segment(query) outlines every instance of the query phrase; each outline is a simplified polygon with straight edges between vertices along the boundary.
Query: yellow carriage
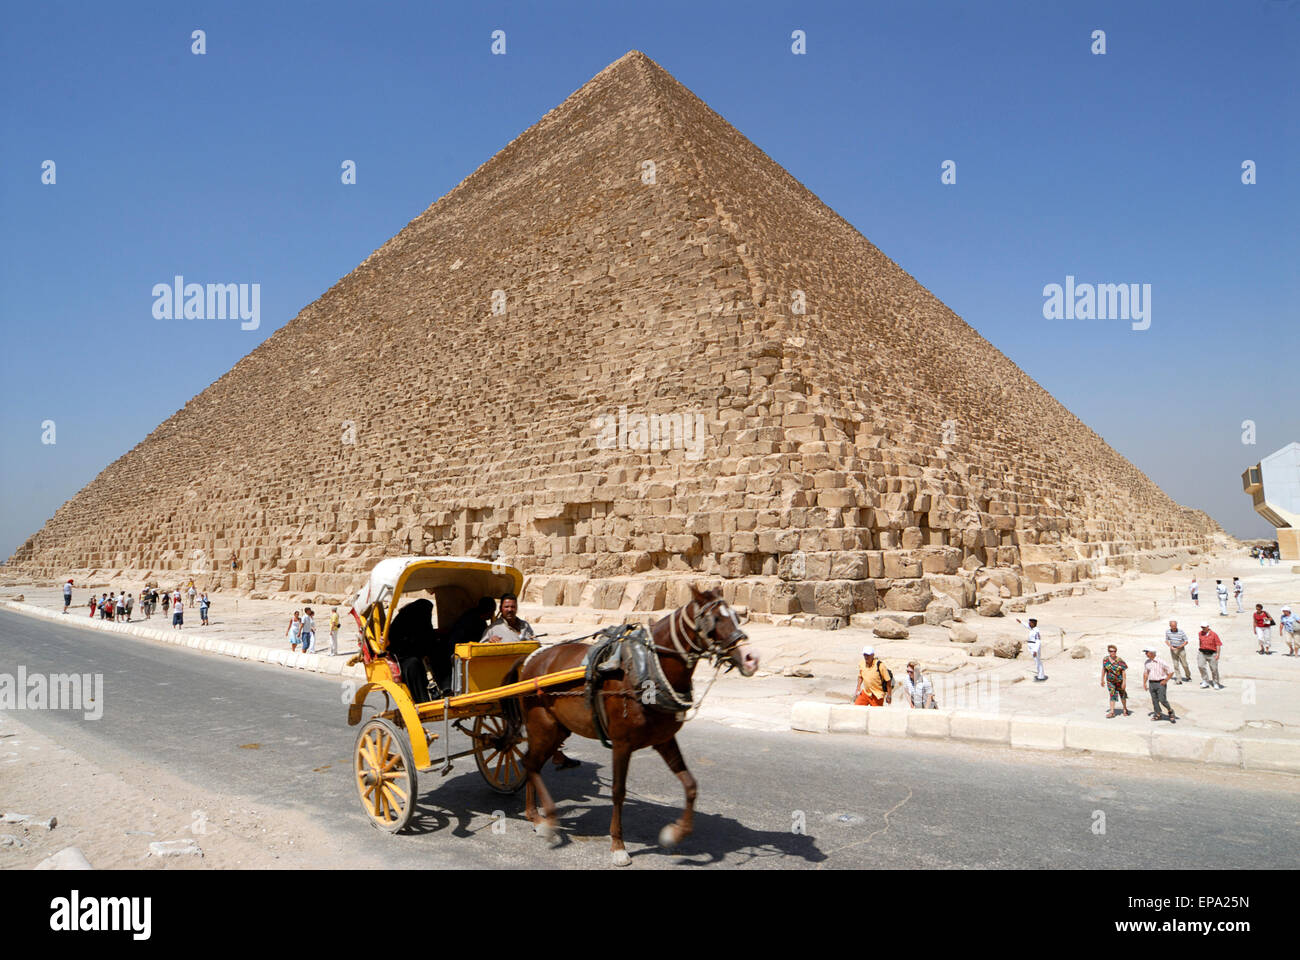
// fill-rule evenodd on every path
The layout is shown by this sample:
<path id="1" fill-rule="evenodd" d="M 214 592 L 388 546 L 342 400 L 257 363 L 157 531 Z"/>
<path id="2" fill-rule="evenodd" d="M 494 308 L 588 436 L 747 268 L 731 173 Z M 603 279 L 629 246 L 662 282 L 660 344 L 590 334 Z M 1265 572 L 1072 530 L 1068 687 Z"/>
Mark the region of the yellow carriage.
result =
<path id="1" fill-rule="evenodd" d="M 431 601 L 439 630 L 444 631 L 482 598 L 522 592 L 523 574 L 504 562 L 462 557 L 433 556 L 392 558 L 379 562 L 352 603 L 352 614 L 358 625 L 366 681 L 357 691 L 348 712 L 349 725 L 361 724 L 355 750 L 354 771 L 361 802 L 373 825 L 394 834 L 409 825 L 417 802 L 419 773 L 437 770 L 443 777 L 452 770 L 452 761 L 472 754 L 487 785 L 499 793 L 514 793 L 524 784 L 523 758 L 525 747 L 523 730 L 512 732 L 502 712 L 502 698 L 583 679 L 582 666 L 524 682 L 501 685 L 512 667 L 540 646 L 536 640 L 512 643 L 458 642 L 452 652 L 450 689 L 439 689 L 437 698 L 417 703 L 410 688 L 422 686 L 415 677 L 402 677 L 402 664 L 392 655 L 393 627 L 402 599 L 422 593 Z M 452 727 L 471 738 L 472 748 L 454 754 L 449 751 Z M 385 708 L 362 719 L 368 697 L 379 691 L 385 696 Z M 444 741 L 440 762 L 431 757 L 430 743 L 440 738 Z M 424 670 L 423 662 L 406 660 L 406 669 Z"/>

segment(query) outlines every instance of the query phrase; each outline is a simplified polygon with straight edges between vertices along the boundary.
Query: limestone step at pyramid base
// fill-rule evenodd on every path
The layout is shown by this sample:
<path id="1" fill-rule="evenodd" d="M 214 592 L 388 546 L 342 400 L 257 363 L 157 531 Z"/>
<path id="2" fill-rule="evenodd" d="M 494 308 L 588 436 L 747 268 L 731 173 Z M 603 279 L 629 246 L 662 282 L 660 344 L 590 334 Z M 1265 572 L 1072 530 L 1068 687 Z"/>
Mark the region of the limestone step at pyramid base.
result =
<path id="1" fill-rule="evenodd" d="M 838 617 L 879 609 L 913 609 L 936 591 L 966 606 L 988 591 L 1020 598 L 1039 584 L 1074 584 L 1105 569 L 1135 569 L 1152 550 L 1206 551 L 1217 525 L 1178 504 L 785 171 L 648 58 L 635 51 L 615 62 L 503 149 L 69 500 L 9 560 L 15 573 L 58 579 L 82 569 L 203 580 L 220 589 L 346 596 L 381 557 L 431 552 L 505 558 L 522 568 L 540 602 L 577 601 L 603 609 L 673 606 L 690 580 L 719 583 L 730 599 L 760 612 Z"/>

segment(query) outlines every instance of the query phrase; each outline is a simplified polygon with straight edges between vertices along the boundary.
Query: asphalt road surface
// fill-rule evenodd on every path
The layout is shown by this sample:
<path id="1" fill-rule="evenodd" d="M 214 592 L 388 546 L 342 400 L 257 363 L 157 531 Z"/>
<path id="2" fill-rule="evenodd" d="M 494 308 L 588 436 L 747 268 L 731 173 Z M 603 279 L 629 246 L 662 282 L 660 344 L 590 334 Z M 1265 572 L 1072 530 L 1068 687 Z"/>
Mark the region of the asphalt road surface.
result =
<path id="1" fill-rule="evenodd" d="M 684 755 L 700 783 L 694 834 L 675 852 L 657 847 L 657 831 L 679 814 L 681 787 L 652 750 L 634 755 L 624 815 L 625 837 L 635 867 L 840 868 L 1295 868 L 1300 861 L 1300 798 L 1294 778 L 1174 764 L 1026 753 L 971 745 L 752 731 L 696 720 L 680 736 Z M 336 835 L 344 866 L 350 850 L 395 867 L 605 867 L 608 863 L 609 753 L 594 742 L 570 738 L 570 754 L 585 762 L 577 769 L 544 773 L 560 811 L 565 840 L 552 850 L 522 821 L 523 793 L 504 798 L 485 787 L 470 756 L 460 760 L 451 776 L 420 775 L 420 806 L 408 833 L 392 837 L 373 828 L 362 812 L 350 772 L 356 729 L 347 726 L 342 681 L 60 625 L 0 610 L 0 673 L 103 673 L 103 717 L 95 722 L 69 711 L 23 711 L 21 721 L 83 755 L 125 757 L 145 771 L 156 765 L 204 790 L 242 796 L 255 803 L 306 812 Z"/>

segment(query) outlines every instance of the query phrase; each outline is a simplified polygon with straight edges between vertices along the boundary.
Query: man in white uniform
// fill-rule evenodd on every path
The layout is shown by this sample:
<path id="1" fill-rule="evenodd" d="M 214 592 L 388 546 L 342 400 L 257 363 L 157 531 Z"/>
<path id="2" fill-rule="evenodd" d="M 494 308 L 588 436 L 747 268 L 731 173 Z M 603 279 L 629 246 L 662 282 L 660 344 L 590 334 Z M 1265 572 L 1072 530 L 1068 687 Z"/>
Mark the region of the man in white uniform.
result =
<path id="1" fill-rule="evenodd" d="M 1236 601 L 1237 613 L 1245 613 L 1243 604 L 1244 594 L 1244 586 L 1238 578 L 1234 576 L 1233 581 L 1233 591 Z"/>
<path id="2" fill-rule="evenodd" d="M 1042 637 L 1037 625 L 1038 621 L 1034 618 L 1029 618 L 1028 625 L 1027 649 L 1034 659 L 1036 671 L 1035 681 L 1039 682 L 1048 679 L 1044 672 L 1041 651 Z M 1018 623 L 1022 622 L 1017 618 Z"/>
<path id="3" fill-rule="evenodd" d="M 1219 604 L 1221 616 L 1228 616 L 1228 604 L 1229 592 L 1227 587 L 1221 579 L 1216 581 L 1216 593 Z"/>

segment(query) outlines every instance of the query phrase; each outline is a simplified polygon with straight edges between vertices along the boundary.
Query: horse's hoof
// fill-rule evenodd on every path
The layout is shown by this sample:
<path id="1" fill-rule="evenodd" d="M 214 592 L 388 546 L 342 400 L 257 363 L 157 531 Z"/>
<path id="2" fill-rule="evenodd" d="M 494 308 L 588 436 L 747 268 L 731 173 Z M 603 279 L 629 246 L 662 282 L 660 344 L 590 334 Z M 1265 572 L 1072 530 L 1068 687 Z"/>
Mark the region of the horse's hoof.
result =
<path id="1" fill-rule="evenodd" d="M 558 842 L 559 838 L 558 833 L 551 824 L 543 822 L 534 826 L 535 833 L 552 845 Z"/>
<path id="2" fill-rule="evenodd" d="M 612 851 L 612 859 L 613 865 L 620 867 L 630 865 L 631 861 L 630 856 L 625 849 Z"/>
<path id="3" fill-rule="evenodd" d="M 666 848 L 670 849 L 676 846 L 681 838 L 680 832 L 678 828 L 675 824 L 669 824 L 662 828 L 659 834 L 658 841 L 660 846 Z"/>

